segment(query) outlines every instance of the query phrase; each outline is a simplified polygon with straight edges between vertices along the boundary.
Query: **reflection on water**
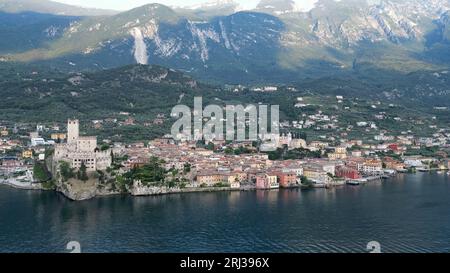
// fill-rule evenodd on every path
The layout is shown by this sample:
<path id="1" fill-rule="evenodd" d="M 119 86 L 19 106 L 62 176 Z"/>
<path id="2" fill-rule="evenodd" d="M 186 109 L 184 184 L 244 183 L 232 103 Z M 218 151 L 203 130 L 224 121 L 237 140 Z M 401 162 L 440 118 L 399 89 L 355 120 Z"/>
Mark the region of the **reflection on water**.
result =
<path id="1" fill-rule="evenodd" d="M 86 252 L 364 252 L 369 241 L 379 241 L 384 252 L 450 252 L 450 181 L 448 175 L 428 174 L 412 175 L 401 175 L 395 179 L 356 187 L 345 187 L 302 191 L 298 189 L 248 192 L 231 192 L 184 194 L 134 198 L 127 196 L 105 197 L 83 202 L 72 202 L 53 192 L 22 191 L 0 186 L 0 252 L 64 252 L 68 241 L 79 241 Z"/>

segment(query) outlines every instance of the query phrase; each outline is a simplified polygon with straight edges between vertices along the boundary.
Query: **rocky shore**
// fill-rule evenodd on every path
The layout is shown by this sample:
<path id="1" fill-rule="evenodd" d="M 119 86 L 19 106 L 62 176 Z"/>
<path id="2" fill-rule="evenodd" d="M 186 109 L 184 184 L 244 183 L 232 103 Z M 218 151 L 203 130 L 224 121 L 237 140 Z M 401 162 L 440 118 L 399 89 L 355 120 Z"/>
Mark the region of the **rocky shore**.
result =
<path id="1" fill-rule="evenodd" d="M 182 188 L 178 187 L 173 187 L 149 185 L 145 185 L 139 181 L 135 181 L 132 185 L 128 186 L 124 189 L 120 190 L 108 184 L 104 184 L 97 178 L 92 176 L 86 181 L 82 181 L 75 178 L 72 178 L 65 181 L 60 178 L 54 186 L 53 190 L 62 194 L 67 198 L 73 201 L 83 201 L 98 197 L 123 194 L 128 194 L 132 196 L 153 196 L 170 194 L 187 193 L 214 192 L 239 191 L 252 191 L 257 190 L 255 186 L 249 185 L 240 188 L 220 187 L 186 187 Z M 25 183 L 9 180 L 2 180 L 0 184 L 8 185 L 19 189 L 36 190 L 49 190 L 41 184 L 37 183 Z M 304 185 L 293 185 L 286 189 L 308 189 L 318 187 L 318 186 L 309 187 Z"/>
<path id="2" fill-rule="evenodd" d="M 145 186 L 138 182 L 135 182 L 132 187 L 129 191 L 132 196 L 143 196 L 162 195 L 166 194 L 185 193 L 208 192 L 232 191 L 239 191 L 242 189 L 233 189 L 228 187 L 202 188 L 191 188 L 193 187 L 181 188 L 177 187 L 171 188 L 165 186 L 161 187 L 149 186 Z"/>
<path id="3" fill-rule="evenodd" d="M 40 183 L 33 183 L 25 182 L 27 183 L 17 181 L 17 180 L 12 179 L 9 179 L 5 180 L 0 180 L 0 184 L 1 184 L 13 187 L 18 189 L 29 190 L 42 190 L 44 189 Z"/>
<path id="4" fill-rule="evenodd" d="M 69 180 L 58 184 L 55 191 L 59 192 L 69 199 L 73 201 L 82 201 L 91 199 L 100 196 L 105 196 L 121 194 L 121 192 L 103 188 L 98 186 L 98 180 L 94 179 L 91 179 L 87 181 L 82 181 L 75 179 L 71 179 Z"/>
<path id="5" fill-rule="evenodd" d="M 253 191 L 257 189 L 253 186 L 248 186 L 239 188 L 221 187 L 188 187 L 182 188 L 176 187 L 170 188 L 166 186 L 148 186 L 144 185 L 140 182 L 136 182 L 129 188 L 125 191 L 112 190 L 111 188 L 99 187 L 99 181 L 96 179 L 90 179 L 87 181 L 82 181 L 75 179 L 69 179 L 68 181 L 62 182 L 63 181 L 58 182 L 54 190 L 62 194 L 67 198 L 73 201 L 83 201 L 92 199 L 98 197 L 124 194 L 124 195 L 128 194 L 132 196 L 153 196 L 170 194 L 187 193 L 215 192 L 246 191 Z M 22 184 L 0 181 L 0 183 L 20 189 L 33 190 L 46 190 L 41 184 L 22 183 Z M 307 187 L 300 185 L 287 188 L 290 189 L 306 189 Z"/>

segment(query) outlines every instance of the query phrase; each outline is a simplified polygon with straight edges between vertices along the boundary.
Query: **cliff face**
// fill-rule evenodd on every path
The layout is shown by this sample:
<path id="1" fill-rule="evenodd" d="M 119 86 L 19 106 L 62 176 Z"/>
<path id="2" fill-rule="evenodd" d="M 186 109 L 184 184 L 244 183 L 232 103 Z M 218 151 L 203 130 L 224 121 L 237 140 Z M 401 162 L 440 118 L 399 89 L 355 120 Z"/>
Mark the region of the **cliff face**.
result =
<path id="1" fill-rule="evenodd" d="M 63 182 L 58 183 L 57 191 L 60 192 L 65 196 L 71 200 L 75 201 L 79 201 L 86 200 L 94 198 L 97 194 L 97 183 L 98 183 L 97 179 L 90 179 L 85 182 L 80 180 L 74 179 L 70 179 L 69 181 Z"/>

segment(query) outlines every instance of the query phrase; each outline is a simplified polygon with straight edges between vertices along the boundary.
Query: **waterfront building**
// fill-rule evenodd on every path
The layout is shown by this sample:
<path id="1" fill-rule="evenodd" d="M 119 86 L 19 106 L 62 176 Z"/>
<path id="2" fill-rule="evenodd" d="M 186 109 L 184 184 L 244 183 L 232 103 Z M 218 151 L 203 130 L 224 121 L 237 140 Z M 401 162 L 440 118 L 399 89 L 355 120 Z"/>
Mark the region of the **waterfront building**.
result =
<path id="1" fill-rule="evenodd" d="M 419 168 L 424 167 L 424 164 L 422 160 L 421 161 L 422 157 L 420 156 L 409 156 L 411 157 L 406 157 L 404 158 L 404 162 L 407 167 L 412 167 Z"/>
<path id="2" fill-rule="evenodd" d="M 69 163 L 72 168 L 79 169 L 84 164 L 88 171 L 105 170 L 112 165 L 111 149 L 101 151 L 97 147 L 97 140 L 95 136 L 79 136 L 79 120 L 68 120 L 67 133 L 67 143 L 57 144 L 55 147 L 54 162 L 64 161 Z"/>
<path id="3" fill-rule="evenodd" d="M 256 185 L 256 189 L 275 189 L 279 188 L 278 177 L 275 173 L 265 174 L 267 173 L 260 173 L 255 176 L 256 181 L 255 183 Z"/>
<path id="4" fill-rule="evenodd" d="M 197 174 L 197 178 L 196 179 L 199 185 L 205 185 L 209 187 L 211 187 L 215 185 L 216 184 L 224 182 L 228 182 L 228 180 L 225 181 L 226 177 L 218 172 L 216 171 L 202 171 Z"/>
<path id="5" fill-rule="evenodd" d="M 239 177 L 238 175 L 234 173 L 229 173 L 231 174 L 225 174 L 223 179 L 227 181 L 227 185 L 228 183 L 232 189 L 239 189 L 240 187 L 240 182 Z"/>
<path id="6" fill-rule="evenodd" d="M 379 174 L 383 172 L 383 169 L 381 160 L 375 159 L 367 159 L 360 167 L 359 171 L 360 171 L 366 174 Z"/>
<path id="7" fill-rule="evenodd" d="M 284 188 L 297 184 L 297 177 L 296 173 L 292 172 L 282 172 L 277 174 L 280 188 L 281 187 L 285 187 Z"/>
<path id="8" fill-rule="evenodd" d="M 279 188 L 278 177 L 277 173 L 269 173 L 265 175 L 267 176 L 266 177 L 269 188 L 273 189 L 278 188 Z"/>
<path id="9" fill-rule="evenodd" d="M 406 168 L 405 164 L 394 159 L 390 157 L 386 157 L 385 159 L 384 157 L 384 162 L 386 169 L 388 169 L 400 171 L 405 170 Z"/>
<path id="10" fill-rule="evenodd" d="M 24 166 L 24 165 L 23 161 L 19 160 L 17 157 L 13 156 L 7 156 L 3 157 L 0 157 L 0 172 L 6 174 L 12 173 L 13 172 Z"/>
<path id="11" fill-rule="evenodd" d="M 357 179 L 361 178 L 361 176 L 358 171 L 357 169 L 351 168 L 344 166 L 338 166 L 336 169 L 336 176 L 342 178 L 353 179 Z"/>
<path id="12" fill-rule="evenodd" d="M 265 174 L 258 174 L 255 179 L 256 179 L 256 189 L 270 189 L 270 186 L 267 180 L 267 178 Z"/>
<path id="13" fill-rule="evenodd" d="M 321 166 L 313 164 L 310 164 L 306 166 L 305 165 L 303 175 L 309 179 L 310 180 L 316 183 L 326 183 L 328 182 L 330 178 L 326 171 L 324 171 L 324 170 Z"/>
<path id="14" fill-rule="evenodd" d="M 232 174 L 236 179 L 237 181 L 242 182 L 247 181 L 248 177 L 246 173 L 242 171 L 233 171 Z"/>

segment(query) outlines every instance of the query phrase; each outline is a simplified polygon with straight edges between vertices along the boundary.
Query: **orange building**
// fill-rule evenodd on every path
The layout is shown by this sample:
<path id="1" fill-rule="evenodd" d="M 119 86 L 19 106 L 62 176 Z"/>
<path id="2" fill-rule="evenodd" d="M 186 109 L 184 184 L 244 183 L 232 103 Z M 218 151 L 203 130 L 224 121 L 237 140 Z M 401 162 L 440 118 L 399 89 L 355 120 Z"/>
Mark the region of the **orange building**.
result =
<path id="1" fill-rule="evenodd" d="M 290 172 L 286 173 L 278 173 L 277 175 L 280 186 L 281 187 L 288 187 L 297 183 L 297 177 L 296 173 Z"/>

